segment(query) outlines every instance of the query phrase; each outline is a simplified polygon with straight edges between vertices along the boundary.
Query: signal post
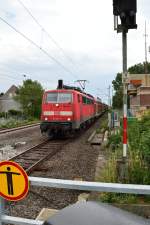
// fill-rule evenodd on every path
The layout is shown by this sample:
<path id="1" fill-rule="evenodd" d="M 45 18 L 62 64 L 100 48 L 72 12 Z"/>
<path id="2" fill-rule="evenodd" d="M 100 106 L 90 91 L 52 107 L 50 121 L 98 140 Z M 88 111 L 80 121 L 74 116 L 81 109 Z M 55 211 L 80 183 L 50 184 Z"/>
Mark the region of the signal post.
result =
<path id="1" fill-rule="evenodd" d="M 126 158 L 127 156 L 127 92 L 128 88 L 127 77 L 127 34 L 126 30 L 123 30 L 122 33 L 122 48 L 123 64 L 123 71 L 122 75 L 123 87 L 123 158 Z"/>
<path id="2" fill-rule="evenodd" d="M 123 160 L 119 160 L 118 163 L 119 170 L 117 171 L 120 171 L 120 176 L 121 180 L 125 180 L 126 176 L 127 158 L 127 142 L 128 144 L 127 137 L 127 127 L 128 129 L 127 120 L 127 93 L 128 89 L 127 76 L 127 34 L 129 29 L 135 29 L 137 28 L 136 19 L 137 5 L 137 1 L 135 0 L 113 0 L 113 4 L 114 24 L 114 28 L 117 32 L 118 33 L 122 33 L 122 66 L 123 70 L 122 73 L 123 93 Z"/>

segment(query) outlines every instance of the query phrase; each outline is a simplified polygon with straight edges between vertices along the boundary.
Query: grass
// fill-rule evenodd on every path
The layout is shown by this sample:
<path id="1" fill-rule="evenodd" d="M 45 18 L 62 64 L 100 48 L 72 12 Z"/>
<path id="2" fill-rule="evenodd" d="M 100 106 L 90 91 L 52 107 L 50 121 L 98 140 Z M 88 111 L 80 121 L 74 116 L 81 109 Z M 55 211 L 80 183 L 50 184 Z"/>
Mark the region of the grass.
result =
<path id="1" fill-rule="evenodd" d="M 106 152 L 107 150 L 108 160 L 105 167 L 101 173 L 101 175 L 96 180 L 101 182 L 116 183 L 122 183 L 141 184 L 150 185 L 150 127 L 150 115 L 147 115 L 139 121 L 129 122 L 128 133 L 129 142 L 128 151 L 128 163 L 126 164 L 125 179 L 120 177 L 118 170 L 118 165 L 117 161 L 122 157 L 122 128 L 119 133 L 110 135 L 108 142 Z M 104 202 L 124 204 L 146 203 L 150 203 L 150 196 L 142 196 L 130 194 L 106 193 L 101 193 L 98 198 Z"/>
<path id="2" fill-rule="evenodd" d="M 0 128 L 14 128 L 26 125 L 34 124 L 39 122 L 40 121 L 36 119 L 34 120 L 20 120 L 12 119 L 13 118 L 5 120 L 0 124 Z"/>

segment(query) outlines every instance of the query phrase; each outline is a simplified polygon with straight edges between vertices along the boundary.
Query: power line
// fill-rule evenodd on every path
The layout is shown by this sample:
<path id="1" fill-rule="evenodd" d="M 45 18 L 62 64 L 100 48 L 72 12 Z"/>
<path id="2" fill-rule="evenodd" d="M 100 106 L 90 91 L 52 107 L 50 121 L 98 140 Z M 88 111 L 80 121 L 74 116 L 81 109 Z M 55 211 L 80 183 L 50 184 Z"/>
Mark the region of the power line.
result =
<path id="1" fill-rule="evenodd" d="M 2 76 L 6 78 L 9 78 L 15 80 L 23 80 L 21 78 L 14 76 L 13 76 L 6 74 L 2 73 L 4 74 L 0 74 L 0 76 Z"/>
<path id="2" fill-rule="evenodd" d="M 60 62 L 56 59 L 54 58 L 56 57 L 51 56 L 47 51 L 42 48 L 37 44 L 29 38 L 24 34 L 17 29 L 6 21 L 6 20 L 1 17 L 0 18 L 1 22 L 2 21 L 10 27 L 16 32 L 19 34 L 25 39 L 33 45 L 44 53 L 48 57 L 54 61 L 60 66 L 67 72 L 71 74 L 75 77 L 77 76 L 74 74 Z"/>
<path id="3" fill-rule="evenodd" d="M 146 20 L 145 22 L 145 35 L 144 33 L 145 41 L 145 65 L 144 63 L 145 74 L 149 73 L 148 72 L 147 63 L 147 38 L 148 36 L 147 31 Z"/>
<path id="4" fill-rule="evenodd" d="M 41 32 L 45 32 L 49 38 L 57 47 L 63 54 L 72 64 L 72 65 L 76 67 L 76 66 L 73 61 L 71 57 L 67 55 L 65 51 L 64 50 L 52 36 L 52 34 L 51 36 L 49 32 L 47 32 L 47 31 L 38 21 L 33 15 L 30 11 L 23 3 L 21 0 L 17 0 L 27 12 L 32 18 L 35 22 L 41 29 Z"/>
<path id="5" fill-rule="evenodd" d="M 17 81 L 15 80 L 20 81 L 24 82 L 22 81 L 24 81 L 23 76 L 29 76 L 31 75 L 27 75 L 23 73 L 20 74 L 20 77 L 13 75 L 15 74 L 11 75 L 5 73 L 7 72 L 2 72 L 4 73 L 0 73 L 0 77 L 3 77 L 7 79 L 7 77 L 10 81 L 11 80 Z M 43 79 L 42 80 L 40 79 L 41 80 L 37 79 L 37 76 L 36 79 L 33 79 L 41 83 L 43 87 L 43 83 L 46 81 Z M 52 81 L 48 79 L 47 82 L 47 83 L 51 83 Z M 30 79 L 32 78 L 28 78 L 26 79 Z M 9 70 L 10 72 L 12 71 L 10 70 Z M 18 73 L 17 71 L 16 73 Z"/>
<path id="6" fill-rule="evenodd" d="M 41 76 L 32 72 L 32 75 L 30 73 L 23 71 L 18 70 L 18 71 L 11 68 L 11 70 L 7 68 L 5 68 L 0 65 L 0 67 L 3 69 L 0 69 L 1 72 L 4 71 L 4 73 L 9 73 L 14 74 L 15 73 L 20 75 L 21 76 L 27 75 L 25 76 L 30 77 L 31 77 L 33 75 L 35 77 L 37 77 L 33 79 L 37 79 L 38 76 Z M 54 75 L 57 76 L 59 79 L 60 75 L 57 74 Z M 16 75 L 16 80 L 18 78 Z M 44 77 L 46 74 L 43 74 Z M 42 80 L 42 81 L 46 81 L 44 80 Z M 41 81 L 41 77 L 40 79 Z"/>

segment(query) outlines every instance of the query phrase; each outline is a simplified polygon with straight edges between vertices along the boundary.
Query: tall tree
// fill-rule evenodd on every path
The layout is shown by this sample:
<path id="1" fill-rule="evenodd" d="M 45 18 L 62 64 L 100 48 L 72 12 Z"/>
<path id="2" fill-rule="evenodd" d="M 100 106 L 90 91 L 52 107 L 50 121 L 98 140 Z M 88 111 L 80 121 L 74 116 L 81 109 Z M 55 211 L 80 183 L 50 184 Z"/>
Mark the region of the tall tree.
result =
<path id="1" fill-rule="evenodd" d="M 123 104 L 123 90 L 122 79 L 122 75 L 121 73 L 117 73 L 115 80 L 112 81 L 113 87 L 115 91 L 115 95 L 113 97 L 113 108 L 117 108 L 118 109 L 122 108 Z"/>
<path id="2" fill-rule="evenodd" d="M 115 95 L 113 97 L 113 108 L 118 108 L 118 109 L 122 108 L 123 104 L 123 90 L 122 79 L 122 75 L 121 73 L 117 73 L 115 80 L 112 81 L 113 86 L 115 91 Z M 128 68 L 128 72 L 131 74 L 144 74 L 145 72 L 145 63 L 137 63 L 139 64 L 135 64 L 135 65 Z M 150 75 L 150 63 L 147 63 L 147 71 Z M 129 98 L 128 100 L 128 105 L 129 103 Z"/>
<path id="3" fill-rule="evenodd" d="M 141 64 L 143 63 L 137 63 L 139 64 L 135 64 L 135 65 L 130 67 L 128 70 L 129 73 L 132 74 L 144 74 L 145 72 L 145 63 Z M 147 72 L 150 73 L 150 63 L 147 62 Z"/>
<path id="4" fill-rule="evenodd" d="M 36 81 L 33 81 L 30 79 L 24 81 L 22 86 L 19 86 L 17 93 L 17 95 L 15 98 L 21 105 L 24 113 L 28 116 L 39 118 L 41 110 L 41 106 L 43 91 L 43 89 L 40 83 Z"/>

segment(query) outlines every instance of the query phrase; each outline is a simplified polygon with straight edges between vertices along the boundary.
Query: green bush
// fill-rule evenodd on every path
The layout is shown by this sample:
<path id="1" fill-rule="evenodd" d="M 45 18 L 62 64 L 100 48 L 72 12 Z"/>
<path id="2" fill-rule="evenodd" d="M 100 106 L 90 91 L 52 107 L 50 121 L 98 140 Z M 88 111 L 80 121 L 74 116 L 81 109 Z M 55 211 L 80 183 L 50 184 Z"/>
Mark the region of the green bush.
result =
<path id="1" fill-rule="evenodd" d="M 110 147 L 115 150 L 115 149 L 119 147 L 122 141 L 122 138 L 120 132 L 116 133 L 118 134 L 113 134 L 109 137 L 107 147 L 108 147 L 112 146 Z"/>
<path id="2" fill-rule="evenodd" d="M 108 129 L 108 120 L 106 119 L 102 121 L 101 124 L 101 129 L 105 130 L 104 131 Z"/>
<path id="3" fill-rule="evenodd" d="M 8 111 L 8 115 L 13 116 L 21 116 L 22 115 L 22 111 L 12 109 Z"/>
<path id="4" fill-rule="evenodd" d="M 130 150 L 138 151 L 140 143 L 140 136 L 141 136 L 139 123 L 137 122 L 133 122 L 129 124 L 128 127 L 128 142 L 130 146 Z"/>
<path id="5" fill-rule="evenodd" d="M 144 160 L 150 165 L 150 129 L 148 130 L 143 132 L 141 136 L 140 145 L 140 149 Z"/>
<path id="6" fill-rule="evenodd" d="M 141 121 L 133 121 L 128 124 L 128 162 L 126 165 L 126 172 L 127 176 L 125 180 L 120 180 L 120 178 L 117 169 L 117 161 L 122 155 L 122 131 L 117 134 L 112 134 L 109 138 L 107 147 L 109 148 L 109 158 L 103 171 L 97 181 L 105 182 L 120 183 L 118 182 L 125 183 L 123 182 L 129 183 L 146 185 L 150 185 L 150 128 L 150 114 L 148 114 L 142 118 Z M 112 193 L 102 193 L 100 196 L 101 201 L 108 202 L 113 203 L 111 202 L 118 203 L 135 203 L 138 198 L 140 198 L 135 195 L 118 194 Z M 149 201 L 148 197 L 143 197 L 144 201 Z M 111 151 L 113 145 L 114 152 Z"/>
<path id="7" fill-rule="evenodd" d="M 137 197 L 138 196 L 129 194 L 117 193 L 102 193 L 100 196 L 100 200 L 103 202 L 112 203 L 127 204 L 133 204 L 137 203 Z"/>
<path id="8" fill-rule="evenodd" d="M 5 123 L 0 124 L 0 128 L 13 128 L 21 126 L 33 124 L 39 122 L 39 120 L 17 120 L 12 118 L 11 119 L 7 119 L 7 120 L 3 122 Z"/>
<path id="9" fill-rule="evenodd" d="M 6 117 L 6 113 L 4 112 L 0 112 L 0 118 L 5 118 Z"/>

